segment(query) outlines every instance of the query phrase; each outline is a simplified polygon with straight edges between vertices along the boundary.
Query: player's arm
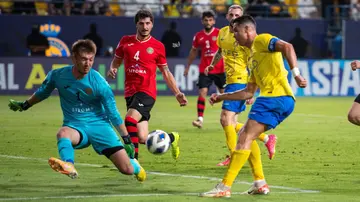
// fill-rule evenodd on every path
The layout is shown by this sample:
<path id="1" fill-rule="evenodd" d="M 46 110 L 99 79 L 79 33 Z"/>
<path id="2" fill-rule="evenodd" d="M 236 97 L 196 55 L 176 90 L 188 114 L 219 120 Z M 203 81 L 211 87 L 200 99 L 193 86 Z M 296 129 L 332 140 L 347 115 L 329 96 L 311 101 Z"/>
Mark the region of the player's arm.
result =
<path id="1" fill-rule="evenodd" d="M 55 84 L 52 77 L 53 73 L 50 71 L 40 87 L 41 88 L 38 88 L 36 92 L 26 100 L 24 101 L 17 101 L 10 99 L 10 103 L 8 105 L 11 110 L 16 111 L 25 111 L 29 108 L 47 98 L 51 95 L 52 92 L 55 88 Z"/>
<path id="2" fill-rule="evenodd" d="M 220 94 L 212 94 L 209 101 L 210 101 L 210 104 L 212 104 L 223 101 L 224 100 L 247 100 L 253 97 L 257 89 L 257 87 L 256 83 L 251 82 L 250 81 L 244 89 L 232 92 Z"/>
<path id="3" fill-rule="evenodd" d="M 187 104 L 187 100 L 184 94 L 185 93 L 182 93 L 176 84 L 176 82 L 173 75 L 170 71 L 167 65 L 163 66 L 160 66 L 159 68 L 162 73 L 164 79 L 168 86 L 174 94 L 176 97 L 176 98 L 180 104 L 180 106 L 184 106 Z"/>
<path id="4" fill-rule="evenodd" d="M 135 153 L 134 152 L 134 146 L 131 141 L 130 137 L 128 133 L 124 123 L 117 108 L 115 100 L 114 95 L 111 89 L 106 83 L 105 81 L 104 81 L 100 94 L 101 98 L 102 106 L 103 104 L 106 113 L 110 120 L 112 124 L 118 132 L 123 140 L 125 149 L 130 158 L 133 158 Z"/>
<path id="5" fill-rule="evenodd" d="M 274 47 L 274 51 L 281 52 L 288 62 L 289 65 L 293 76 L 295 79 L 298 86 L 302 88 L 305 88 L 307 84 L 306 80 L 301 76 L 299 68 L 297 66 L 297 58 L 293 45 L 289 43 L 282 40 L 280 40 L 274 37 L 270 41 L 269 47 L 269 51 L 272 51 L 270 47 Z M 274 42 L 275 46 L 270 45 Z"/>
<path id="6" fill-rule="evenodd" d="M 197 55 L 197 48 L 196 48 L 193 46 L 190 51 L 189 54 L 187 61 L 187 65 L 184 72 L 184 76 L 187 76 L 188 74 L 188 72 L 190 68 L 190 66 L 193 62 Z"/>
<path id="7" fill-rule="evenodd" d="M 123 61 L 124 54 L 123 50 L 123 46 L 125 42 L 124 43 L 125 39 L 123 38 L 122 38 L 119 43 L 115 51 L 114 57 L 111 63 L 110 68 L 107 74 L 108 77 L 115 79 L 118 69 L 122 63 Z"/>
<path id="8" fill-rule="evenodd" d="M 208 75 L 208 71 L 209 72 L 214 69 L 214 66 L 221 60 L 223 56 L 222 55 L 222 49 L 219 47 L 217 51 L 212 59 L 212 60 L 209 66 L 205 68 L 204 73 L 206 75 Z"/>
<path id="9" fill-rule="evenodd" d="M 356 61 L 351 62 L 351 67 L 353 71 L 354 71 L 360 68 L 360 61 L 358 61 L 354 60 Z"/>

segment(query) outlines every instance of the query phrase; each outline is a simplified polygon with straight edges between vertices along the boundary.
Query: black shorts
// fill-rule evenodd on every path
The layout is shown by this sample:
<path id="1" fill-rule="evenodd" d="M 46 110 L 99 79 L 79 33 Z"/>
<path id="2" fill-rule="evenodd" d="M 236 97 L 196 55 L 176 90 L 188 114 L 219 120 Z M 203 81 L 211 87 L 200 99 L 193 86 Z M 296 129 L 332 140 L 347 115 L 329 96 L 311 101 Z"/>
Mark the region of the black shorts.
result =
<path id="1" fill-rule="evenodd" d="M 358 95 L 354 101 L 355 102 L 356 102 L 360 104 L 360 94 L 358 94 Z"/>
<path id="2" fill-rule="evenodd" d="M 200 73 L 198 82 L 197 83 L 197 87 L 198 85 L 199 89 L 204 88 L 208 88 L 212 85 L 213 81 L 217 87 L 217 88 L 222 89 L 226 88 L 225 87 L 226 81 L 226 77 L 224 73 L 220 74 L 209 74 L 208 76 L 204 75 L 206 74 Z"/>
<path id="3" fill-rule="evenodd" d="M 149 95 L 143 92 L 138 92 L 133 95 L 129 97 L 125 97 L 126 101 L 127 110 L 132 109 L 136 109 L 142 116 L 142 117 L 139 121 L 139 122 L 143 121 L 147 121 L 150 120 L 150 112 L 153 107 L 155 103 L 155 99 Z"/>

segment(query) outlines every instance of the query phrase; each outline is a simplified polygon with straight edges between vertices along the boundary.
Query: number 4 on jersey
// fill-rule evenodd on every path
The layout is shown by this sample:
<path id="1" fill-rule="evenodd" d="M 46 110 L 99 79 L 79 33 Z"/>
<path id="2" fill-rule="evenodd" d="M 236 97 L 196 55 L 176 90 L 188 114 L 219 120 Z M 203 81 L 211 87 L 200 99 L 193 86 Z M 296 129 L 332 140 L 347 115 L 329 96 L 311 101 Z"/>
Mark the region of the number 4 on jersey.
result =
<path id="1" fill-rule="evenodd" d="M 139 55 L 140 51 L 137 51 L 134 56 L 134 58 L 137 62 L 139 59 Z"/>

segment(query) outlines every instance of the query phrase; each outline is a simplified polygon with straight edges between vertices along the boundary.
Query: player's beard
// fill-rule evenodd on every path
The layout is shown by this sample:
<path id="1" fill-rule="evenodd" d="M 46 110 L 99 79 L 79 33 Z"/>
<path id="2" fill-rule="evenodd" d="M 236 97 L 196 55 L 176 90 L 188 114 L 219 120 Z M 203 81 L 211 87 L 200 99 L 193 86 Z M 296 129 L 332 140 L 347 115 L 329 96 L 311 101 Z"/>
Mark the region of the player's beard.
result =
<path id="1" fill-rule="evenodd" d="M 212 30 L 213 26 L 204 26 L 204 28 L 206 32 L 210 32 Z"/>
<path id="2" fill-rule="evenodd" d="M 149 37 L 150 33 L 150 31 L 146 31 L 144 32 L 138 31 L 138 35 L 144 39 L 148 37 Z M 145 33 L 147 34 L 142 34 Z"/>

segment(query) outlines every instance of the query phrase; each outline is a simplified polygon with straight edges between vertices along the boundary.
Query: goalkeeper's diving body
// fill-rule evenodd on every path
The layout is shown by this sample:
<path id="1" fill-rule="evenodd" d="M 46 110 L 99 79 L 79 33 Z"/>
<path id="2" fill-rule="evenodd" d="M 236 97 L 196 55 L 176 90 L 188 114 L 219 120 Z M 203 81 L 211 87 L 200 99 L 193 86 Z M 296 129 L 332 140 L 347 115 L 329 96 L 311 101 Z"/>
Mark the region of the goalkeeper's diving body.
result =
<path id="1" fill-rule="evenodd" d="M 96 45 L 90 40 L 78 40 L 72 46 L 72 56 L 73 65 L 50 71 L 41 86 L 30 98 L 23 102 L 10 100 L 9 106 L 12 111 L 24 111 L 49 97 L 55 87 L 58 91 L 63 115 L 63 124 L 57 133 L 57 145 L 60 159 L 51 157 L 48 162 L 52 169 L 73 178 L 79 177 L 74 165 L 74 150 L 85 148 L 91 145 L 98 154 L 103 155 L 110 159 L 120 172 L 127 175 L 135 175 L 138 181 L 144 181 L 146 177 L 146 173 L 134 157 L 134 148 L 122 119 L 118 111 L 112 90 L 104 78 L 96 71 L 92 69 L 96 51 Z M 120 140 L 112 126 L 113 125 L 122 137 L 124 145 Z"/>

